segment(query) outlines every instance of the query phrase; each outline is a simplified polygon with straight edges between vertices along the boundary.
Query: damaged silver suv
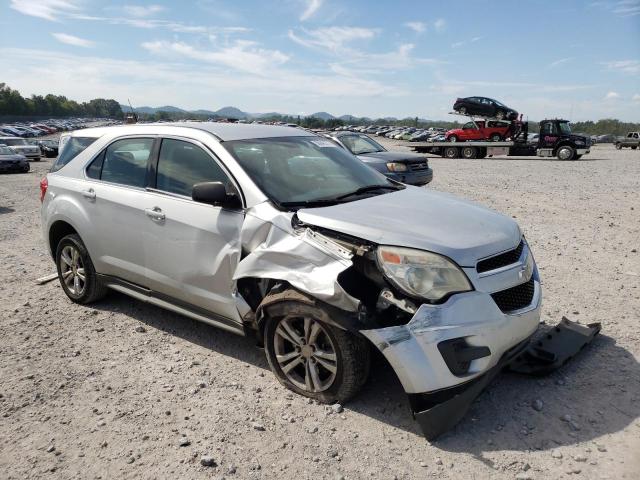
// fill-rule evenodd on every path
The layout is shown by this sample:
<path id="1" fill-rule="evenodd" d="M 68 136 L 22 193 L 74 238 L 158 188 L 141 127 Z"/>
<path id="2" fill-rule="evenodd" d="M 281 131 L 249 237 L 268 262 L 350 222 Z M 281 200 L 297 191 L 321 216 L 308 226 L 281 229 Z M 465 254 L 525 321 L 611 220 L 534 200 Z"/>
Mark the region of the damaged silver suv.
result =
<path id="1" fill-rule="evenodd" d="M 517 224 L 508 217 L 450 195 L 398 183 L 378 173 L 329 140 L 298 128 L 214 123 L 181 123 L 84 129 L 61 138 L 61 155 L 41 183 L 43 236 L 54 259 L 63 290 L 72 301 L 84 304 L 99 300 L 109 288 L 241 335 L 254 335 L 264 347 L 269 364 L 279 381 L 294 392 L 325 402 L 343 402 L 355 395 L 367 379 L 371 348 L 380 350 L 394 369 L 427 436 L 436 436 L 461 418 L 468 405 L 493 375 L 523 350 L 539 324 L 541 292 L 535 261 Z"/>

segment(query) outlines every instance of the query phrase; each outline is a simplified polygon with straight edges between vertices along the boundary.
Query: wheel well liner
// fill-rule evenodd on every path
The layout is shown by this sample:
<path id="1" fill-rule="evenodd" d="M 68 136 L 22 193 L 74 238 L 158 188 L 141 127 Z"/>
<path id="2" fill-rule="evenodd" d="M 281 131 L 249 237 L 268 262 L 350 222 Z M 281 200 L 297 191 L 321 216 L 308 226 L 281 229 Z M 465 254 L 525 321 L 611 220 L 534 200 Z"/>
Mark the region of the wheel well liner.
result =
<path id="1" fill-rule="evenodd" d="M 49 235 L 48 233 L 50 250 L 52 256 L 55 256 L 57 246 L 61 239 L 68 235 L 73 234 L 78 234 L 75 228 L 74 228 L 68 223 L 62 220 L 58 220 L 51 225 L 49 229 Z"/>

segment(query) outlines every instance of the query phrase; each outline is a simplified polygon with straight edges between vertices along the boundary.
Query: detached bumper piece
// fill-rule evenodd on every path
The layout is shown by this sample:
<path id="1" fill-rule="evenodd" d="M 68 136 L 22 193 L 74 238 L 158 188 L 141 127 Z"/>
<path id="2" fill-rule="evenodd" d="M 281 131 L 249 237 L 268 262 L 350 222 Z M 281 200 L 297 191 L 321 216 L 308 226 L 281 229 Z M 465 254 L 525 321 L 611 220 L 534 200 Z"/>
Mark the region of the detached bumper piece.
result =
<path id="1" fill-rule="evenodd" d="M 423 394 L 410 394 L 409 399 L 413 414 L 427 440 L 433 440 L 453 427 L 463 418 L 471 404 L 487 385 L 504 369 L 519 373 L 534 375 L 542 375 L 550 373 L 566 363 L 589 343 L 599 332 L 602 326 L 598 323 L 582 326 L 563 317 L 561 322 L 532 343 L 527 339 L 506 352 L 498 363 L 483 375 L 459 386 Z"/>
<path id="2" fill-rule="evenodd" d="M 564 317 L 561 322 L 550 330 L 541 338 L 533 342 L 526 351 L 509 365 L 509 370 L 518 373 L 533 375 L 546 375 L 566 364 L 569 360 L 583 349 L 601 331 L 601 323 L 594 323 L 584 326 L 571 321 Z"/>

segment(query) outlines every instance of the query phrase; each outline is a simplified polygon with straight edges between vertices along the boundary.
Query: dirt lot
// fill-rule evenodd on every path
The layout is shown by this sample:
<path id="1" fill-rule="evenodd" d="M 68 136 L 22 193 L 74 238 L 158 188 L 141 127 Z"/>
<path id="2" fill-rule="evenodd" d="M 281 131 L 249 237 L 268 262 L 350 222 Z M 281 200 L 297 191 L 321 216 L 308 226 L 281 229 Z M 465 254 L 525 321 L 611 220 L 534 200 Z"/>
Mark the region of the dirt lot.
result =
<path id="1" fill-rule="evenodd" d="M 38 184 L 51 162 L 32 163 L 33 173 L 0 176 L 0 329 L 0 477 L 6 479 L 43 478 L 383 478 L 474 478 L 478 479 L 639 478 L 640 472 L 640 275 L 640 152 L 598 146 L 580 162 L 533 159 L 431 160 L 436 177 L 430 187 L 467 197 L 516 217 L 536 254 L 544 284 L 543 319 L 552 324 L 564 315 L 584 323 L 603 321 L 603 333 L 580 357 L 552 376 L 538 379 L 503 374 L 474 404 L 468 415 L 456 428 L 431 445 L 424 440 L 410 416 L 404 394 L 392 371 L 378 359 L 365 390 L 340 413 L 287 392 L 272 376 L 263 355 L 253 342 L 116 294 L 91 307 L 76 306 L 66 299 L 57 281 L 38 287 L 33 280 L 55 270 L 40 240 Z M 216 466 L 201 466 L 201 456 L 211 456 Z M 542 409 L 532 408 L 535 400 L 542 400 Z"/>

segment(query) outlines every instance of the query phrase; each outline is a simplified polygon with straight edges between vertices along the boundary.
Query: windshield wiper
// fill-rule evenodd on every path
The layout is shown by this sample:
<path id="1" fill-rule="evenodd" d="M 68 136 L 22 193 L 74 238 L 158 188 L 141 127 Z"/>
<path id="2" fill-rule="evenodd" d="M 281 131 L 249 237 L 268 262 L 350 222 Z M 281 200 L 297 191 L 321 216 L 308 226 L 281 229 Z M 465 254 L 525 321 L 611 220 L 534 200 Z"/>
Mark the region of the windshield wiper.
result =
<path id="1" fill-rule="evenodd" d="M 401 189 L 401 187 L 389 185 L 369 185 L 367 186 L 361 187 L 354 191 L 335 197 L 335 200 L 341 200 L 353 196 L 355 196 L 369 192 L 383 189 L 386 190 L 397 190 Z"/>
<path id="2" fill-rule="evenodd" d="M 318 199 L 316 200 L 295 201 L 279 202 L 279 205 L 283 207 L 304 207 L 327 206 L 334 205 L 337 203 L 336 199 Z"/>

